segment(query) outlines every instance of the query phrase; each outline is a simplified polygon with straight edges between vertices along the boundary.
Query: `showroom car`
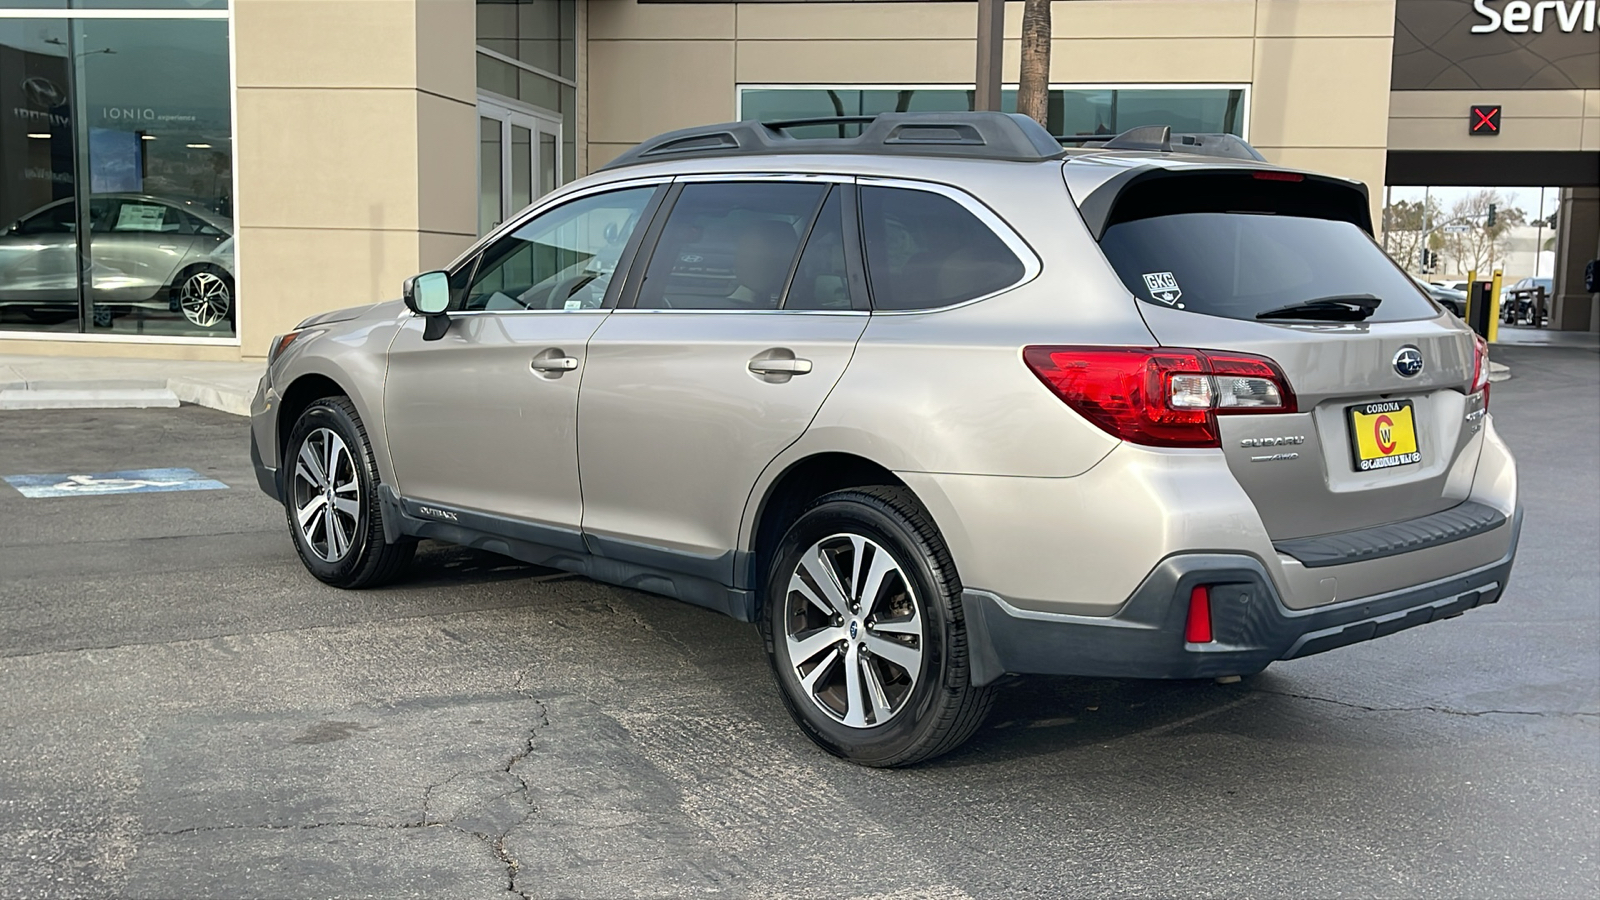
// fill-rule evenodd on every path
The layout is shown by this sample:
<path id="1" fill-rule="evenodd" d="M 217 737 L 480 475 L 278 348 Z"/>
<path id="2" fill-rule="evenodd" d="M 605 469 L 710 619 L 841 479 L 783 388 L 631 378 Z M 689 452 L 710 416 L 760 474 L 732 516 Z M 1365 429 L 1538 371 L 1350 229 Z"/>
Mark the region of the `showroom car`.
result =
<path id="1" fill-rule="evenodd" d="M 107 328 L 113 319 L 139 310 L 180 315 L 199 330 L 227 327 L 235 313 L 232 221 L 197 204 L 135 193 L 103 193 L 92 196 L 88 209 L 90 236 L 87 265 L 94 325 Z M 63 322 L 78 316 L 77 210 L 71 197 L 46 205 L 19 218 L 0 233 L 0 308 L 11 307 L 40 322 Z"/>

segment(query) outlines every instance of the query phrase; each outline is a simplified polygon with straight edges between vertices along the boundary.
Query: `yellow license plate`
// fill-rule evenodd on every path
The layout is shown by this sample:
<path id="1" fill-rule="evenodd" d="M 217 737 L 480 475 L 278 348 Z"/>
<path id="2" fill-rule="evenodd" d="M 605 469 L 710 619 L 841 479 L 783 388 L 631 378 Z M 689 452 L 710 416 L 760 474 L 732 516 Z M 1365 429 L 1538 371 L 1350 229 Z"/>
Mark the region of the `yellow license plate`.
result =
<path id="1" fill-rule="evenodd" d="M 1419 463 L 1422 459 L 1417 445 L 1413 403 L 1410 399 L 1369 403 L 1347 408 L 1355 469 L 1367 471 Z"/>

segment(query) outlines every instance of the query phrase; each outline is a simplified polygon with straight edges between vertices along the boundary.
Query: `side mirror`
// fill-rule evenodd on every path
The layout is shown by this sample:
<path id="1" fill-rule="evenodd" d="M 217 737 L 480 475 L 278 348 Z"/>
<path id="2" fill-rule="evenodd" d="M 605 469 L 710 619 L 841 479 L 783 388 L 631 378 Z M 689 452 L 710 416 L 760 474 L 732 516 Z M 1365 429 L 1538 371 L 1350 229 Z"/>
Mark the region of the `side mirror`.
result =
<path id="1" fill-rule="evenodd" d="M 403 295 L 406 306 L 415 313 L 425 316 L 440 316 L 446 312 L 449 304 L 449 279 L 447 273 L 440 271 L 433 271 L 414 276 L 405 280 L 403 288 Z"/>

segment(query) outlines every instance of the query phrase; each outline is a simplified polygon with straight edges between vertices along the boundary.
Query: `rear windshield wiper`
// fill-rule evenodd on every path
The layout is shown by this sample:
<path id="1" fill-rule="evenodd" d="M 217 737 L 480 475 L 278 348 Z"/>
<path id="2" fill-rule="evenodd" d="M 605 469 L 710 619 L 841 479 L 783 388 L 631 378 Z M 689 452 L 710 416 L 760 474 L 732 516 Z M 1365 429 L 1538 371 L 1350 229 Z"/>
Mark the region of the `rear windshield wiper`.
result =
<path id="1" fill-rule="evenodd" d="M 1325 321 L 1361 321 L 1370 317 L 1382 302 L 1381 298 L 1370 294 L 1333 295 L 1270 309 L 1256 314 L 1255 318 L 1259 320 L 1272 319 L 1291 319 Z"/>

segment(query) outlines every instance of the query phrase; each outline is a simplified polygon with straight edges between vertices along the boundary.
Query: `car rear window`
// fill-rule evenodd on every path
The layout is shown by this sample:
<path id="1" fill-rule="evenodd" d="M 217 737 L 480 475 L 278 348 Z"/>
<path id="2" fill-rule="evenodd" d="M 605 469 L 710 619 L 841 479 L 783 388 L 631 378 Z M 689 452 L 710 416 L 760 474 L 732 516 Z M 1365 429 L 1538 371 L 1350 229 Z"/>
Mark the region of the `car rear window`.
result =
<path id="1" fill-rule="evenodd" d="M 1250 320 L 1269 310 L 1329 297 L 1371 295 L 1382 300 L 1367 322 L 1430 318 L 1439 314 L 1420 289 L 1389 259 L 1362 228 L 1350 221 L 1252 211 L 1208 211 L 1151 216 L 1113 223 L 1102 236 L 1101 249 L 1130 292 L 1141 301 L 1207 315 Z"/>

